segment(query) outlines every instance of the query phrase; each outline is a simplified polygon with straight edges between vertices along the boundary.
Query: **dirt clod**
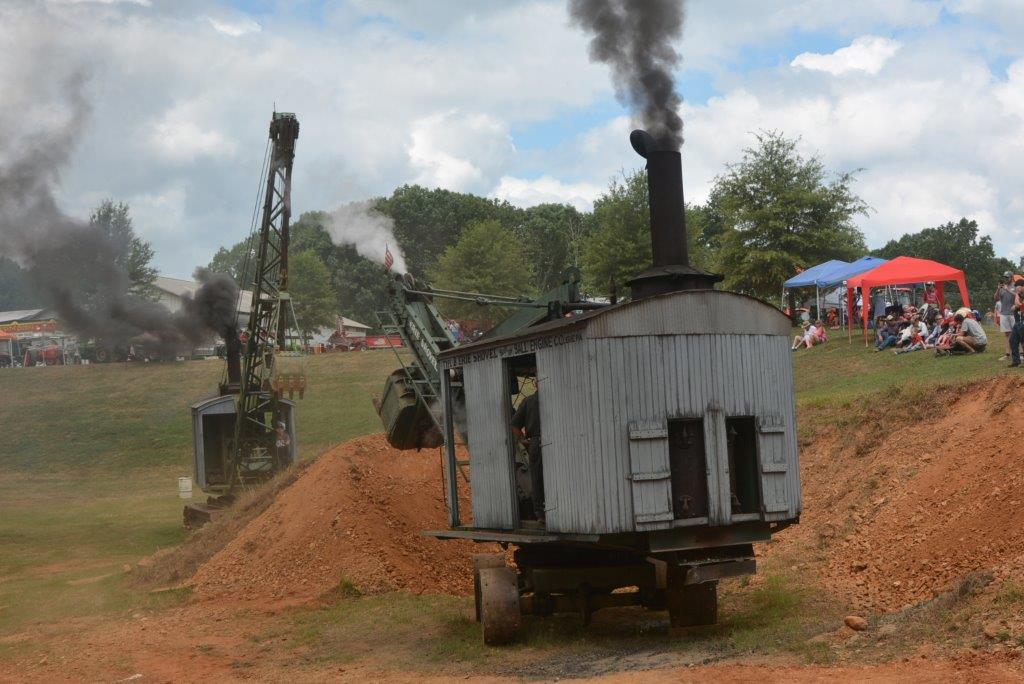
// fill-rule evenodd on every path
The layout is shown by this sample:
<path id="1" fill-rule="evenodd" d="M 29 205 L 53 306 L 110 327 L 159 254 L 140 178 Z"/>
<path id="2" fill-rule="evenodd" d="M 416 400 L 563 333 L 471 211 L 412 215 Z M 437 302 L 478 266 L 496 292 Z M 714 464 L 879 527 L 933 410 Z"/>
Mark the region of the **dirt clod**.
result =
<path id="1" fill-rule="evenodd" d="M 868 627 L 868 621 L 862 617 L 855 615 L 849 615 L 844 620 L 844 624 L 851 629 L 858 631 L 865 631 Z"/>

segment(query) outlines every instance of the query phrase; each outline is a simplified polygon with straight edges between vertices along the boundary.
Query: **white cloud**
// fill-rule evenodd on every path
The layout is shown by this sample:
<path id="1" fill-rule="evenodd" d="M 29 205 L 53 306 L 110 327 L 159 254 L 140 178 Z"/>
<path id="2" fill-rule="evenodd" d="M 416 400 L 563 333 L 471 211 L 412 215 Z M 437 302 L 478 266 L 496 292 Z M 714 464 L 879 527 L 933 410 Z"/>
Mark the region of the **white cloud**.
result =
<path id="1" fill-rule="evenodd" d="M 887 38 L 875 36 L 862 36 L 853 41 L 848 47 L 841 48 L 829 54 L 806 52 L 799 55 L 791 61 L 791 66 L 826 72 L 837 75 L 858 71 L 874 75 L 880 71 L 887 61 L 897 53 L 901 46 L 900 42 Z"/>
<path id="2" fill-rule="evenodd" d="M 190 162 L 201 156 L 231 155 L 235 150 L 235 144 L 222 133 L 197 121 L 195 104 L 185 103 L 176 106 L 164 113 L 162 117 L 152 125 L 148 140 L 153 150 L 165 159 L 178 162 Z"/>
<path id="3" fill-rule="evenodd" d="M 468 114 L 452 110 L 418 119 L 412 123 L 408 151 L 409 162 L 416 172 L 414 182 L 431 187 L 438 186 L 456 190 L 482 192 L 492 185 L 492 179 L 507 163 L 514 150 L 507 126 L 504 122 L 485 114 Z"/>
<path id="4" fill-rule="evenodd" d="M 217 31 L 231 37 L 239 37 L 249 33 L 260 32 L 261 28 L 260 24 L 254 20 L 246 18 L 233 21 L 222 20 L 210 17 L 206 17 L 209 24 Z"/>
<path id="5" fill-rule="evenodd" d="M 582 211 L 591 211 L 594 201 L 603 192 L 604 188 L 589 182 L 567 183 L 550 176 L 543 176 L 533 179 L 518 178 L 510 176 L 502 176 L 498 185 L 489 195 L 522 207 L 530 207 L 546 203 L 562 203 L 571 205 Z"/>

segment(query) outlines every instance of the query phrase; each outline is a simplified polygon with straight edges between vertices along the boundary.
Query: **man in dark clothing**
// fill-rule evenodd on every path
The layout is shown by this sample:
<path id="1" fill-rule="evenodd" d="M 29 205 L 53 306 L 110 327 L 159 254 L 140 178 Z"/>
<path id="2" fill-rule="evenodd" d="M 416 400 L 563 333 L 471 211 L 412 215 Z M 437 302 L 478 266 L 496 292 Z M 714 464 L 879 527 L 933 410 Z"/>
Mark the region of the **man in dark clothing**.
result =
<path id="1" fill-rule="evenodd" d="M 529 456 L 529 464 L 531 483 L 531 498 L 537 521 L 543 522 L 545 517 L 544 512 L 543 470 L 542 463 L 541 424 L 538 391 L 524 399 L 516 410 L 511 422 L 514 434 L 526 444 Z"/>
<path id="2" fill-rule="evenodd" d="M 1015 299 L 1013 307 L 1014 322 L 1009 340 L 1010 350 L 1012 360 L 1010 366 L 1017 367 L 1021 365 L 1020 348 L 1022 343 L 1024 343 L 1024 312 L 1021 311 L 1022 304 L 1024 304 L 1024 280 L 1015 282 Z"/>

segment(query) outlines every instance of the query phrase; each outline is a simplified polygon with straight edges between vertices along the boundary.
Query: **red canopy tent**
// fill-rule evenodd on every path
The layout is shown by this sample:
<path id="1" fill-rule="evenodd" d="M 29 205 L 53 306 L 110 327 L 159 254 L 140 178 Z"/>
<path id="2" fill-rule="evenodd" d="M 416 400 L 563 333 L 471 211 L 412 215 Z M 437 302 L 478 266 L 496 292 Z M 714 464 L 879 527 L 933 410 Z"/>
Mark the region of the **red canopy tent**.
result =
<path id="1" fill-rule="evenodd" d="M 964 305 L 969 307 L 970 303 L 963 271 L 931 260 L 900 256 L 893 259 L 872 270 L 850 278 L 847 282 L 847 296 L 849 311 L 849 320 L 853 320 L 854 297 L 852 292 L 859 287 L 862 292 L 862 314 L 865 339 L 867 335 L 868 312 L 871 288 L 889 285 L 908 284 L 935 281 L 940 306 L 944 306 L 944 281 L 956 282 Z"/>

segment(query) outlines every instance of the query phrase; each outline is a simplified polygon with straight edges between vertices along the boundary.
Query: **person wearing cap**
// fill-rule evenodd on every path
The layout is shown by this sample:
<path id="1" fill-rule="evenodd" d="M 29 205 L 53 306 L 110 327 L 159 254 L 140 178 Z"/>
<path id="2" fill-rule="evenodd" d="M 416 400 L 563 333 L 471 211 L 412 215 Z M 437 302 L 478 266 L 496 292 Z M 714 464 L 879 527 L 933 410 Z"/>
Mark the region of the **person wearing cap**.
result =
<path id="1" fill-rule="evenodd" d="M 960 328 L 958 333 L 955 338 L 953 348 L 971 354 L 982 352 L 987 348 L 987 336 L 979 322 L 969 315 L 966 316 L 962 313 L 958 311 L 955 317 L 955 321 L 959 324 Z"/>
<path id="2" fill-rule="evenodd" d="M 811 348 L 816 341 L 817 327 L 808 321 L 804 321 L 801 325 L 802 331 L 795 336 L 792 344 L 791 351 L 794 351 L 804 346 Z"/>
<path id="3" fill-rule="evenodd" d="M 277 462 L 280 469 L 288 468 L 292 463 L 291 440 L 289 433 L 287 432 L 286 425 L 283 421 L 277 421 L 275 428 L 275 442 Z"/>
<path id="4" fill-rule="evenodd" d="M 893 315 L 889 314 L 885 318 L 884 326 L 879 329 L 878 336 L 878 340 L 875 346 L 875 351 L 879 352 L 898 343 L 900 333 L 899 326 Z"/>
<path id="5" fill-rule="evenodd" d="M 1014 309 L 1016 294 L 1013 284 L 1013 271 L 1006 271 L 1003 275 L 1003 279 L 998 285 L 994 297 L 998 307 L 1000 331 L 1004 334 L 1006 348 L 1005 352 L 998 360 L 1004 361 L 1011 356 L 1011 349 L 1010 338 L 1015 322 Z"/>

